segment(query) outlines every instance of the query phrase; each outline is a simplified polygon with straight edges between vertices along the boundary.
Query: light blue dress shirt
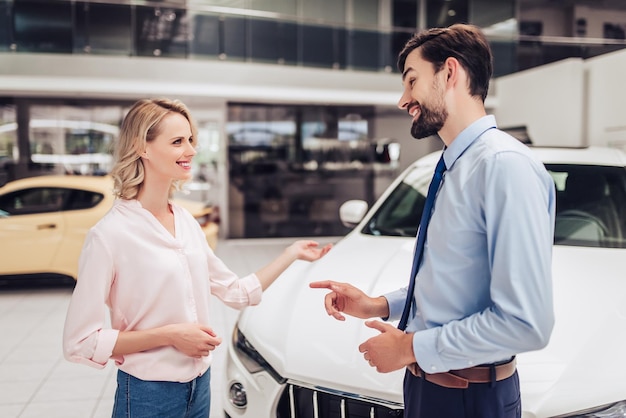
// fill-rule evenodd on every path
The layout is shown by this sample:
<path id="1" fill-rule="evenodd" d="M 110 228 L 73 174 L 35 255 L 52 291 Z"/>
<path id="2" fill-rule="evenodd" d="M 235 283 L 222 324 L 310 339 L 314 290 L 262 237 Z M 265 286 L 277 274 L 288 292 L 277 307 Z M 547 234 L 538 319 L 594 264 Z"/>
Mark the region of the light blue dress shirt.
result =
<path id="1" fill-rule="evenodd" d="M 555 210 L 555 191 L 554 182 L 542 163 L 536 159 L 528 147 L 509 135 L 497 129 L 494 116 L 484 116 L 460 133 L 443 153 L 447 169 L 438 194 L 429 226 L 422 264 L 418 273 L 414 296 L 414 305 L 406 332 L 414 332 L 413 343 L 414 354 L 420 367 L 428 373 L 436 373 L 504 360 L 521 352 L 542 348 L 548 342 L 554 323 L 552 296 L 551 265 Z M 390 310 L 389 320 L 399 319 L 408 293 L 405 288 L 386 295 Z"/>

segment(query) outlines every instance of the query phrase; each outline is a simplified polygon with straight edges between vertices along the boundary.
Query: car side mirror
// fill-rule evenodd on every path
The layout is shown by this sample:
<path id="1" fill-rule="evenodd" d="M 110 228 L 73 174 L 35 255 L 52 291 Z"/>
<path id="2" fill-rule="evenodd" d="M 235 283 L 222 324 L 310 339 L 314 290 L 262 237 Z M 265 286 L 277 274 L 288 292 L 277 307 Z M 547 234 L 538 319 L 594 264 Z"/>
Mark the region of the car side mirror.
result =
<path id="1" fill-rule="evenodd" d="M 348 200 L 341 205 L 339 209 L 339 213 L 340 219 L 343 225 L 349 228 L 353 228 L 361 222 L 368 210 L 368 203 L 362 200 Z"/>

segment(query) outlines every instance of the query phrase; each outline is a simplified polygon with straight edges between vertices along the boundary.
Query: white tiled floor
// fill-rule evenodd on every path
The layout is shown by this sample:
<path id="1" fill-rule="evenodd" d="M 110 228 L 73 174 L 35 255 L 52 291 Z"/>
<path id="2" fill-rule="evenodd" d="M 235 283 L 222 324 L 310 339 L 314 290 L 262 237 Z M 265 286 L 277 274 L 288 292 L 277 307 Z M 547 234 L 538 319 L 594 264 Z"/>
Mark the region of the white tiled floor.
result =
<path id="1" fill-rule="evenodd" d="M 30 283 L 28 285 L 0 284 L 0 418 L 99 418 L 110 417 L 115 389 L 115 367 L 109 364 L 103 371 L 68 362 L 62 357 L 61 338 L 64 319 L 72 289 L 71 285 Z M 268 262 L 296 238 L 279 239 L 229 240 L 219 242 L 216 253 L 236 274 L 244 275 L 257 270 Z M 219 394 L 223 389 L 221 380 L 224 346 L 215 350 L 215 359 L 212 368 L 212 404 L 211 417 L 223 417 Z M 224 340 L 228 340 L 238 312 L 225 306 L 216 299 L 213 316 L 216 320 L 213 327 Z M 321 244 L 336 242 L 337 238 L 316 238 Z"/>

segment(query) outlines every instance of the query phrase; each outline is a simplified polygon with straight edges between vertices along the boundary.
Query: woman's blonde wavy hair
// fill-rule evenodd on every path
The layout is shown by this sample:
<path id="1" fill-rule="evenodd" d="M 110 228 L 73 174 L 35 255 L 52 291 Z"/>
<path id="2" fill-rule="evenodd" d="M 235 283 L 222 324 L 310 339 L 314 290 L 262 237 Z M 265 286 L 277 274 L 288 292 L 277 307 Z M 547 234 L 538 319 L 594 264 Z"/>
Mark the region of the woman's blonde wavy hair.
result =
<path id="1" fill-rule="evenodd" d="M 197 138 L 197 130 L 187 107 L 180 100 L 160 99 L 143 99 L 133 105 L 123 120 L 114 151 L 114 165 L 111 171 L 111 175 L 114 181 L 114 195 L 119 198 L 128 200 L 136 197 L 144 181 L 144 167 L 140 156 L 146 149 L 147 144 L 155 139 L 161 131 L 161 120 L 169 113 L 179 113 L 189 121 L 193 138 Z M 170 190 L 170 194 L 181 187 L 183 181 L 173 181 Z"/>

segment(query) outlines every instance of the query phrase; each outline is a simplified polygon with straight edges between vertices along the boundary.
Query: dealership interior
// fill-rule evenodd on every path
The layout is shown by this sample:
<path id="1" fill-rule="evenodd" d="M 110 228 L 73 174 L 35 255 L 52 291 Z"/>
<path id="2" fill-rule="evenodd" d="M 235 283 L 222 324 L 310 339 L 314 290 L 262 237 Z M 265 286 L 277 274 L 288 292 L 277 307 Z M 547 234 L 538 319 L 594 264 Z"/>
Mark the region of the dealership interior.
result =
<path id="1" fill-rule="evenodd" d="M 401 78 L 395 60 L 406 40 L 418 30 L 468 22 L 483 28 L 494 53 L 494 81 L 569 60 L 591 60 L 626 51 L 626 2 L 621 0 L 65 0 L 0 0 L 0 185 L 23 178 L 50 175 L 106 175 L 113 165 L 112 148 L 126 112 L 136 100 L 148 97 L 180 98 L 190 109 L 198 128 L 198 152 L 192 163 L 193 178 L 178 195 L 212 206 L 219 214 L 219 240 L 215 253 L 240 276 L 256 271 L 298 237 L 309 237 L 323 244 L 338 241 L 351 230 L 339 220 L 339 208 L 346 200 L 359 199 L 371 205 L 414 160 L 442 147 L 438 137 L 417 142 L 409 136 L 409 117 L 395 106 L 401 94 Z M 0 417 L 94 418 L 110 416 L 115 384 L 113 364 L 99 371 L 63 360 L 60 336 L 73 282 L 33 280 L 23 284 L 3 279 L 0 271 L 0 363 Z M 228 341 L 237 312 L 215 302 L 216 329 Z M 222 351 L 217 348 L 213 367 L 212 392 L 223 390 L 220 374 Z M 493 82 L 486 101 L 487 110 L 494 113 L 504 101 Z M 214 396 L 211 417 L 224 417 L 218 396 Z M 510 132 L 523 136 L 529 132 L 516 126 Z"/>
<path id="2" fill-rule="evenodd" d="M 403 169 L 418 157 L 441 147 L 437 139 L 418 143 L 407 136 L 406 116 L 397 109 L 400 81 L 394 60 L 402 44 L 417 29 L 468 21 L 483 27 L 494 51 L 495 79 L 562 60 L 602 56 L 624 48 L 626 5 L 619 1 L 576 1 L 506 0 L 495 2 L 473 0 L 252 0 L 88 1 L 0 0 L 0 182 L 47 173 L 105 174 L 111 165 L 111 146 L 124 113 L 137 98 L 162 96 L 181 99 L 191 110 L 199 129 L 198 154 L 194 160 L 194 181 L 188 185 L 188 193 L 221 209 L 221 238 L 249 238 L 342 235 L 348 231 L 337 219 L 338 206 L 347 199 L 363 199 L 371 204 Z M 497 91 L 492 87 L 486 106 L 495 109 Z"/>

